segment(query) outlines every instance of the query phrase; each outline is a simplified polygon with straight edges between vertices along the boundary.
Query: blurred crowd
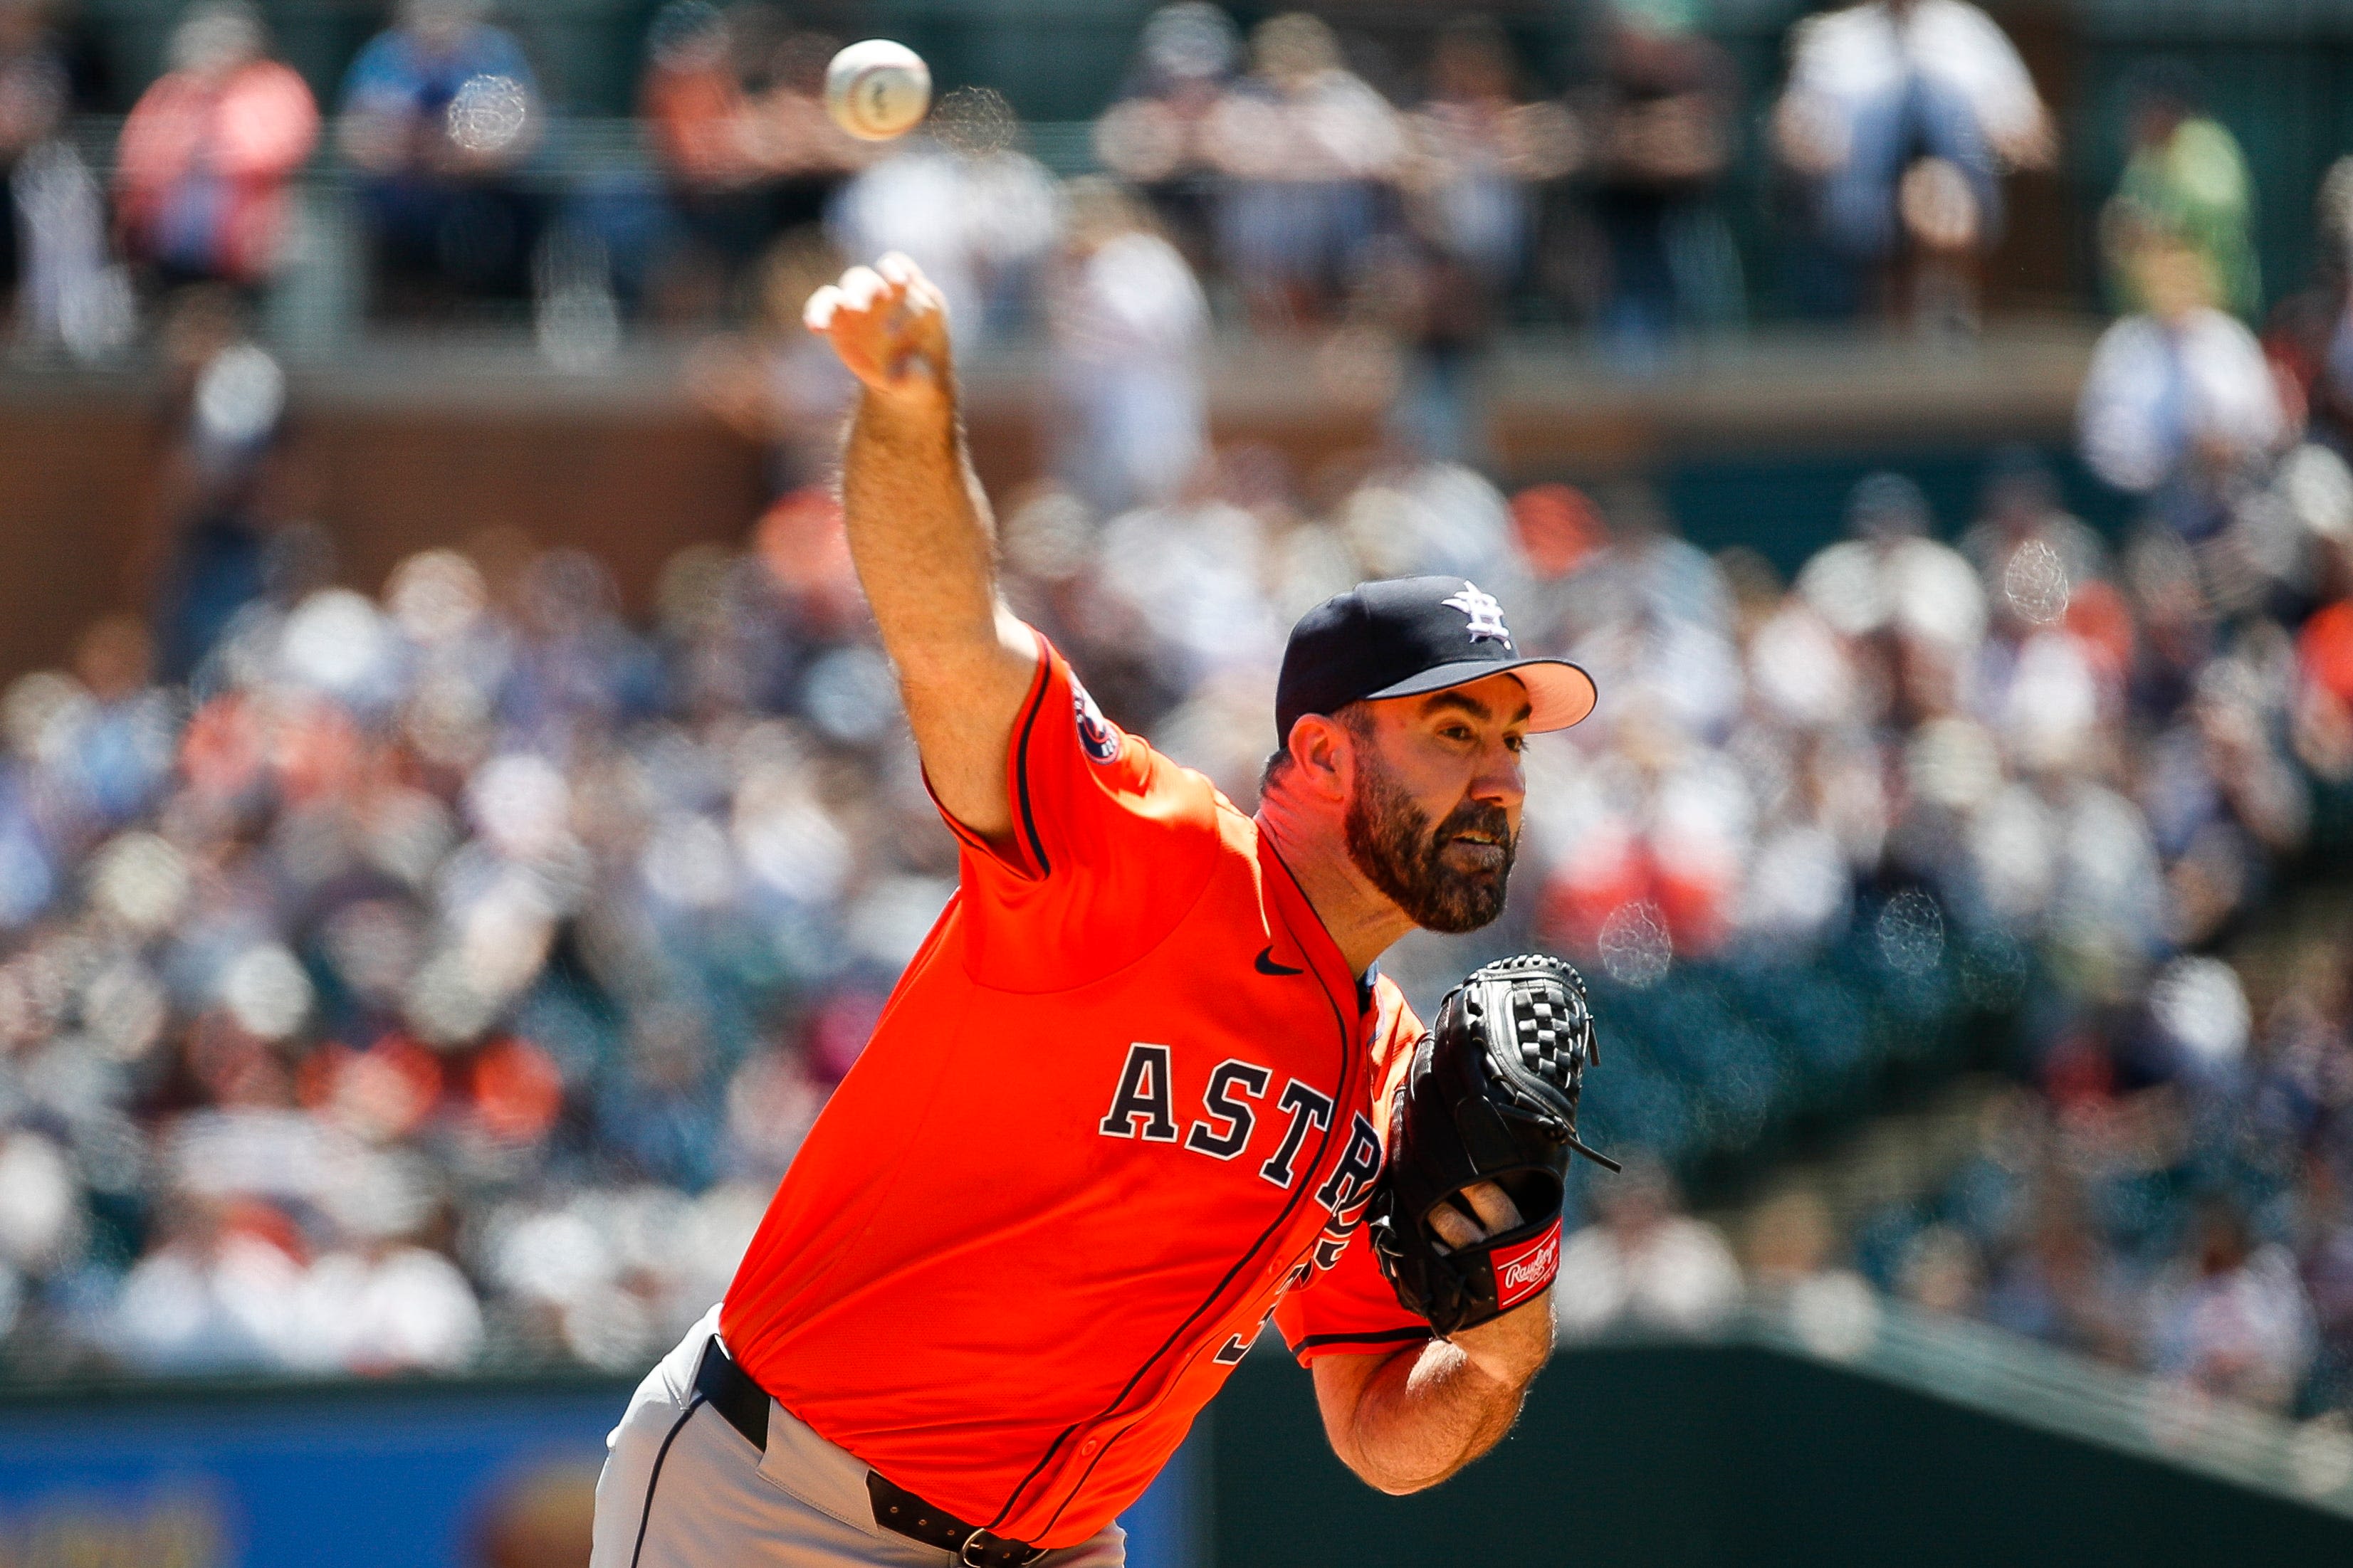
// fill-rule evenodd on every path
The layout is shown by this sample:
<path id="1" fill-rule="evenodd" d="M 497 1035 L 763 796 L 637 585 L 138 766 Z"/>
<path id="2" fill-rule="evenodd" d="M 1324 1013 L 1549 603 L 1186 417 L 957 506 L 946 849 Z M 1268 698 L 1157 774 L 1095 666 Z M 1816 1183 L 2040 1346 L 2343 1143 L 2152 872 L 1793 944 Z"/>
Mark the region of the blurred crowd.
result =
<path id="1" fill-rule="evenodd" d="M 2056 1024 L 2042 1040 L 2026 1083 L 1994 1095 L 1979 1110 L 1975 1147 L 1960 1166 L 1922 1193 L 1861 1215 L 1849 1247 L 1824 1239 L 1810 1268 L 1848 1261 L 1875 1286 L 1933 1311 L 1967 1315 L 2076 1353 L 2157 1374 L 2194 1397 L 2235 1401 L 2291 1416 L 2353 1415 L 2353 1113 L 2352 987 L 2341 919 L 2337 933 L 2297 945 L 2254 995 L 2237 971 L 2214 956 L 2187 956 L 2168 964 L 2137 1005 Z"/>
<path id="2" fill-rule="evenodd" d="M 298 526 L 259 539 L 249 595 L 162 637 L 127 618 L 93 627 L 69 668 L 23 677 L 0 700 L 0 1317 L 11 1371 L 456 1368 L 557 1358 L 633 1367 L 709 1305 L 805 1129 L 954 884 L 955 850 L 926 800 L 828 493 L 790 490 L 741 552 L 696 546 L 664 569 L 651 621 L 632 623 L 596 560 L 498 534 L 408 559 L 373 597 L 333 584 L 330 546 Z M 1680 538 L 1657 492 L 1539 485 L 1507 498 L 1470 468 L 1394 453 L 1300 474 L 1264 447 L 1214 451 L 1168 499 L 1106 516 L 1051 480 L 1000 499 L 1015 602 L 1070 654 L 1107 710 L 1247 803 L 1270 745 L 1272 669 L 1295 614 L 1362 576 L 1444 571 L 1495 592 L 1523 647 L 1577 658 L 1606 693 L 1595 720 L 1532 751 L 1517 892 L 1499 927 L 1467 941 L 1409 938 L 1387 965 L 1425 1006 L 1472 957 L 1539 942 L 1588 965 L 1620 1028 L 1592 1107 L 1614 1142 L 1687 1160 L 1739 1128 L 1674 1142 L 1646 1117 L 1673 1077 L 1713 1097 L 1751 1055 L 1814 1048 L 1749 1031 L 1634 1028 L 1640 1003 L 1715 966 L 1791 998 L 1831 955 L 1857 948 L 1897 984 L 1933 979 L 1984 932 L 2033 956 L 2028 1072 L 2052 1097 L 2051 1151 L 2088 1128 L 2190 1161 L 2212 1128 L 2303 1205 L 2324 1201 L 2345 1047 L 2342 990 L 2302 993 L 2255 1026 L 2214 950 L 2245 928 L 2301 859 L 2318 801 L 2353 773 L 2353 477 L 2326 447 L 2303 446 L 2267 491 L 2292 537 L 2269 575 L 2153 521 L 2114 549 L 2069 516 L 2031 454 L 2000 454 L 1953 545 L 1910 480 L 1883 473 L 1856 487 L 1846 532 L 1786 582 L 1750 551 L 1708 555 Z M 2167 1178 L 2219 1202 L 2191 1162 Z"/>
<path id="3" fill-rule="evenodd" d="M 2052 170 L 2060 150 L 2053 119 L 2010 37 L 1968 0 L 1862 0 L 1799 17 L 1775 81 L 1746 81 L 1697 0 L 1607 0 L 1558 36 L 1451 12 L 1418 35 L 1343 32 L 1305 11 L 1269 16 L 1246 30 L 1208 0 L 1182 0 L 1152 12 L 1091 136 L 1092 162 L 1193 273 L 1218 319 L 1255 331 L 1357 328 L 1405 344 L 1440 389 L 1504 321 L 1534 318 L 1579 324 L 1627 364 L 1648 365 L 1681 333 L 1742 321 L 1763 283 L 1801 315 L 1972 331 L 2013 174 Z M 282 60 L 249 0 L 195 0 L 171 35 L 161 74 L 132 94 L 91 87 L 41 0 L 0 0 L 0 166 L 14 192 L 0 226 L 0 297 L 16 296 L 16 335 L 92 355 L 120 348 L 137 330 L 137 304 L 206 281 L 263 297 L 338 250 L 306 168 L 330 173 L 348 197 L 369 311 L 379 321 L 490 320 L 528 307 L 544 332 L 609 336 L 617 320 L 699 327 L 757 313 L 762 258 L 824 238 L 849 254 L 895 240 L 925 248 L 972 331 L 1037 328 L 1051 310 L 1055 259 L 1085 263 L 1103 241 L 1101 222 L 1032 155 L 1006 100 L 984 88 L 948 92 L 924 132 L 887 146 L 851 140 L 822 110 L 823 68 L 842 40 L 800 26 L 765 0 L 669 0 L 647 22 L 634 108 L 643 164 L 614 147 L 586 161 L 559 153 L 573 109 L 550 99 L 523 41 L 480 0 L 399 0 L 324 101 Z M 2163 66 L 2131 84 L 2127 167 L 2099 226 L 2115 247 L 2153 218 L 2220 261 L 2225 306 L 2245 317 L 2260 308 L 2246 165 L 2230 132 L 2200 111 L 2195 75 Z M 1743 255 L 1730 216 L 1736 184 L 1766 188 L 1771 256 Z M 109 154 L 69 134 L 70 114 L 128 110 Z"/>
<path id="4" fill-rule="evenodd" d="M 1869 1350 L 1889 1300 L 1929 1315 L 1972 1320 L 2116 1368 L 2155 1377 L 2167 1395 L 2142 1407 L 2152 1436 L 2168 1443 L 2195 1436 L 2205 1409 L 2219 1402 L 2343 1428 L 2353 1410 L 2353 963 L 2338 918 L 2327 936 L 2296 942 L 2255 995 L 2236 969 L 2214 956 L 2182 956 L 2160 971 L 2143 999 L 2042 1020 L 2023 1077 L 1974 1100 L 1961 1159 L 1915 1189 L 1833 1211 L 1820 1185 L 1785 1184 L 1726 1227 L 1691 1216 L 1662 1166 L 1637 1161 L 1623 1182 L 1591 1184 L 1591 1223 L 1565 1244 L 1556 1302 L 1563 1334 L 1571 1340 L 1625 1331 L 1706 1334 L 1747 1306 L 1780 1315 L 1811 1349 L 1841 1358 Z"/>
<path id="5" fill-rule="evenodd" d="M 2335 258 L 2263 342 L 2227 310 L 2233 253 L 2147 207 L 2116 215 L 2118 279 L 2133 307 L 2102 339 L 2081 397 L 2080 453 L 2092 472 L 2137 500 L 2137 522 L 2115 542 L 2066 516 L 2030 460 L 1997 459 L 1979 515 L 1950 545 L 1936 542 L 1905 480 L 1870 479 L 1853 494 L 1850 540 L 1817 554 L 1784 596 L 1736 558 L 1719 558 L 1745 658 L 1699 658 L 1653 632 L 1616 671 L 1591 640 L 1581 644 L 1607 691 L 1636 690 L 1642 722 L 1725 681 L 1713 796 L 1696 790 L 1704 771 L 1651 773 L 1649 814 L 1609 815 L 1590 773 L 1550 800 L 1579 813 L 1546 894 L 1561 941 L 1584 937 L 1611 976 L 1645 952 L 1704 952 L 1752 919 L 1752 934 L 1840 931 L 1845 902 L 1878 879 L 1869 943 L 1887 965 L 1971 988 L 1945 946 L 1999 930 L 2031 944 L 2033 984 L 2012 994 L 2015 1086 L 1989 1098 L 1959 1166 L 1839 1227 L 1815 1194 L 1796 1191 L 1754 1215 L 1747 1290 L 1840 1342 L 1869 1331 L 1875 1294 L 1986 1322 L 2166 1380 L 2190 1399 L 2224 1398 L 2300 1417 L 2353 1412 L 2353 975 L 2342 879 L 2353 753 L 2353 490 L 2330 346 L 2344 317 L 2344 174 L 2332 174 L 2320 211 Z M 1725 1237 L 1672 1212 L 1672 1185 L 1655 1170 L 1620 1189 L 1593 1186 L 1598 1220 L 1563 1253 L 1594 1268 L 1562 1295 L 1564 1324 L 1581 1331 L 1628 1321 L 1690 1330 L 1723 1317 L 1744 1294 Z M 2282 931 L 2288 891 L 2315 873 L 2328 890 L 2309 931 Z M 1646 892 L 1645 921 L 1629 923 L 1627 893 Z M 1642 776 L 1621 750 L 1618 790 Z M 1710 731 L 1685 720 L 1679 747 Z M 1707 575 L 1686 552 L 1685 582 Z"/>

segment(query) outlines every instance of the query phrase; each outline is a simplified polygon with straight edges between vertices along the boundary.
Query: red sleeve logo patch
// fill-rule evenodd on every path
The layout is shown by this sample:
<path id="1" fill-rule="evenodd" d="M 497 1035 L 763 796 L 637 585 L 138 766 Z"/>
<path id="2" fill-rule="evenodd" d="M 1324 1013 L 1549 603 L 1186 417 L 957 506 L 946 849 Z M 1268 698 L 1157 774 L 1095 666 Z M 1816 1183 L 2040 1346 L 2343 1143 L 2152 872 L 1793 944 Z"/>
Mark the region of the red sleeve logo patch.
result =
<path id="1" fill-rule="evenodd" d="M 1542 1233 L 1508 1250 L 1500 1250 L 1491 1255 L 1498 1308 L 1507 1310 L 1535 1295 L 1550 1284 L 1557 1273 L 1561 1238 L 1561 1221 L 1557 1216 Z"/>

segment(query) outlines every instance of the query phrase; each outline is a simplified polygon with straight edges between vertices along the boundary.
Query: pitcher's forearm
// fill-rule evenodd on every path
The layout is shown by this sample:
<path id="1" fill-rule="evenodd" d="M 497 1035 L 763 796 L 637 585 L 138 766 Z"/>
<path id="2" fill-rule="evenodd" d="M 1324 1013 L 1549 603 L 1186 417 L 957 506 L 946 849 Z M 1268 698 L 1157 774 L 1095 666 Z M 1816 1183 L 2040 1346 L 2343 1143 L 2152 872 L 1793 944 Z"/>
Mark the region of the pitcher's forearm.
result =
<path id="1" fill-rule="evenodd" d="M 903 669 L 997 641 L 997 596 L 993 519 L 966 457 L 952 390 L 902 395 L 864 394 L 854 418 L 845 456 L 843 487 L 849 541 L 855 564 L 887 647 Z"/>
<path id="2" fill-rule="evenodd" d="M 1328 1437 L 1338 1458 L 1368 1484 L 1395 1495 L 1419 1490 L 1445 1480 L 1494 1447 L 1515 1421 L 1526 1389 L 1550 1356 L 1555 1333 L 1548 1289 L 1514 1310 L 1455 1335 L 1387 1356 L 1327 1356 L 1314 1363 L 1315 1391 Z"/>
<path id="3" fill-rule="evenodd" d="M 1500 1381 L 1454 1344 L 1436 1340 L 1418 1350 L 1398 1353 L 1370 1380 L 1354 1411 L 1353 1431 L 1341 1457 L 1370 1485 L 1395 1495 L 1417 1491 L 1442 1482 L 1493 1448 L 1509 1430 L 1521 1407 L 1527 1380 Z"/>

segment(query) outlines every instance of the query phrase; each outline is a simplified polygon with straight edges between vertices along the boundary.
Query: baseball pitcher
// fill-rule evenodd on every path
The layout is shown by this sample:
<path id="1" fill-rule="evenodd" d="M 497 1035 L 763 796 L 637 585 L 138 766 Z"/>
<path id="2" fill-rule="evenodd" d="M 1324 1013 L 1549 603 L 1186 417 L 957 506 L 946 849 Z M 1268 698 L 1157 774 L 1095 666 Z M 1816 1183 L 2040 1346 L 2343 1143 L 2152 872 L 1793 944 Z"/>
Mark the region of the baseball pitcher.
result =
<path id="1" fill-rule="evenodd" d="M 1372 582 L 1312 610 L 1292 633 L 1275 695 L 1281 741 L 1255 816 L 1103 718 L 1060 655 L 999 598 L 990 512 L 965 459 L 941 296 L 908 260 L 892 256 L 818 292 L 807 315 L 863 385 L 844 458 L 848 534 L 940 813 L 961 843 L 961 883 L 786 1174 L 723 1302 L 643 1381 L 614 1434 L 597 1494 L 593 1568 L 1121 1563 L 1120 1511 L 1142 1494 L 1270 1318 L 1312 1378 L 1332 1447 L 1368 1484 L 1398 1494 L 1440 1483 L 1499 1441 L 1552 1345 L 1549 1298 L 1580 1075 L 1594 1048 L 1581 987 L 1563 964 L 1535 957 L 1488 967 L 1454 992 L 1427 1034 L 1374 963 L 1409 929 L 1471 931 L 1500 912 L 1520 824 L 1525 738 L 1577 723 L 1596 702 L 1582 669 L 1516 652 L 1501 605 L 1460 577 Z"/>

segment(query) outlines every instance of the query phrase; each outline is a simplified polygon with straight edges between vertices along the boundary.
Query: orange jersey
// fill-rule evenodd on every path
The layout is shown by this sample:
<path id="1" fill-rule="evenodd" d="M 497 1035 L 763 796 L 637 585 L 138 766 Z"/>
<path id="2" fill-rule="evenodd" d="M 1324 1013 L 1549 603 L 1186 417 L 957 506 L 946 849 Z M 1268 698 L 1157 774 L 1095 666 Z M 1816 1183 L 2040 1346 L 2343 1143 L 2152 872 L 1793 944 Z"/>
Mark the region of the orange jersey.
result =
<path id="1" fill-rule="evenodd" d="M 1422 1030 L 1390 982 L 1364 988 L 1257 827 L 1207 782 L 1108 724 L 1042 637 L 1039 673 L 1017 721 L 1008 763 L 1016 832 L 1001 852 L 963 830 L 962 886 L 900 981 L 864 1053 L 819 1117 L 777 1192 L 724 1300 L 722 1332 L 746 1371 L 818 1433 L 931 1503 L 1006 1537 L 1053 1547 L 1083 1542 L 1143 1493 L 1271 1314 L 1299 1356 L 1388 1350 L 1428 1338 L 1428 1326 L 1400 1307 L 1356 1234 L 1381 1158 L 1390 1092 Z"/>

